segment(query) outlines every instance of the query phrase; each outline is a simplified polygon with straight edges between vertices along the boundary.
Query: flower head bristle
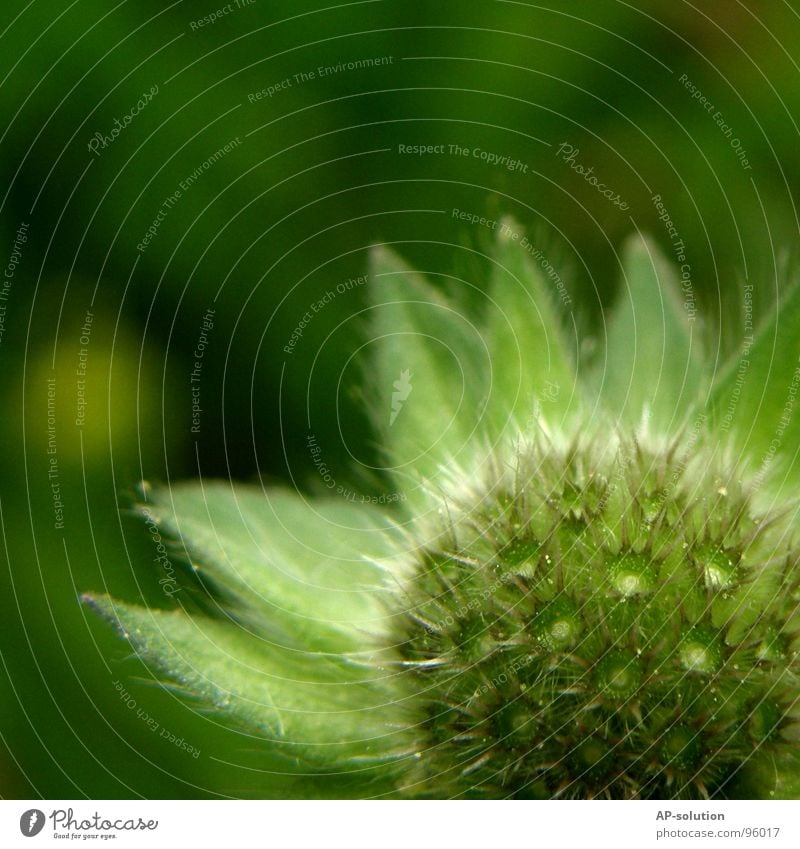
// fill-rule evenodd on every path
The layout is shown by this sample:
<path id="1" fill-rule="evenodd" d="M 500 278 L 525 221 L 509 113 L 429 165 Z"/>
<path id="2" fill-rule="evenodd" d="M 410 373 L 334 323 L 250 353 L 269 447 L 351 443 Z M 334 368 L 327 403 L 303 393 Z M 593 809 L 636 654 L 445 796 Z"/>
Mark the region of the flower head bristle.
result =
<path id="1" fill-rule="evenodd" d="M 752 488 L 708 446 L 617 437 L 612 441 L 584 435 L 558 444 L 542 434 L 492 459 L 482 477 L 452 475 L 438 525 L 429 525 L 418 548 L 416 576 L 408 585 L 406 627 L 398 640 L 426 708 L 423 723 L 429 740 L 421 761 L 425 779 L 454 796 L 703 797 L 724 789 L 748 755 L 761 745 L 783 746 L 796 721 L 798 627 L 796 565 L 800 558 L 788 522 L 757 513 Z"/>

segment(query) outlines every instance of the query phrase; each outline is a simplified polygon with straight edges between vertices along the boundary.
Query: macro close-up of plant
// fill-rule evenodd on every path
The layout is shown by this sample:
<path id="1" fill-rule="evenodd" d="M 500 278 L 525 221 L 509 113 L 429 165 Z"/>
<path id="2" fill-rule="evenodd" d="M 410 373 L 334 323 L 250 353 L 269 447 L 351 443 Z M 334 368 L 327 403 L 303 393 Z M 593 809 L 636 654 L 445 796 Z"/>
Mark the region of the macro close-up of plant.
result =
<path id="1" fill-rule="evenodd" d="M 378 507 L 214 482 L 143 491 L 140 512 L 177 543 L 214 609 L 154 612 L 98 595 L 86 598 L 170 684 L 183 689 L 310 770 L 348 773 L 363 783 L 363 794 L 420 797 L 735 798 L 755 772 L 759 794 L 791 798 L 800 788 L 800 664 L 800 555 L 794 498 L 780 498 L 781 471 L 742 449 L 746 425 L 727 405 L 750 407 L 723 377 L 716 388 L 673 270 L 650 243 L 637 237 L 625 248 L 625 291 L 607 319 L 607 350 L 584 367 L 574 359 L 542 278 L 520 241 L 518 224 L 503 220 L 484 308 L 478 316 L 442 297 L 386 247 L 374 248 L 371 266 L 373 350 L 365 370 L 376 386 L 371 404 L 404 509 L 382 512 Z M 754 373 L 774 340 L 770 325 L 751 344 Z M 794 413 L 800 366 L 787 385 L 786 419 Z"/>
<path id="2" fill-rule="evenodd" d="M 472 843 L 510 839 L 537 815 L 537 842 L 661 839 L 791 835 L 786 812 L 800 801 L 800 10 L 797 0 L 517 0 L 206 2 L 5 0 L 0 13 L 0 399 L 0 844 L 37 836 L 108 839 L 135 830 L 153 846 L 177 839 L 250 845 L 258 820 L 299 845 L 341 841 L 356 849 L 397 809 L 391 840 Z M 487 817 L 480 802 L 502 800 L 508 815 Z M 297 801 L 332 815 L 296 817 Z"/>

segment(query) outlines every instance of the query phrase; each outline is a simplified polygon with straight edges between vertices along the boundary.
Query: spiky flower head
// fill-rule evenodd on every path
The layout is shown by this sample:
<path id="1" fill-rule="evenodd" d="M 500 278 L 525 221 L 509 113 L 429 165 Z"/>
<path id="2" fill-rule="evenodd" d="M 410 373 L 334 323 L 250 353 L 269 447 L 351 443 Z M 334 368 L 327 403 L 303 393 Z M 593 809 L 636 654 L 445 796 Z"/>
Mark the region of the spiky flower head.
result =
<path id="1" fill-rule="evenodd" d="M 433 773 L 429 792 L 451 795 L 613 797 L 705 797 L 722 789 L 755 751 L 765 745 L 788 748 L 798 729 L 796 655 L 800 644 L 792 620 L 800 598 L 800 575 L 790 524 L 782 517 L 767 518 L 754 507 L 751 486 L 706 447 L 681 450 L 682 439 L 661 447 L 648 446 L 646 437 L 604 439 L 591 431 L 562 442 L 540 432 L 532 441 L 520 443 L 507 466 L 498 459 L 480 485 L 455 475 L 439 532 L 417 551 L 417 566 L 408 587 L 407 628 L 401 652 L 415 673 L 419 699 L 427 702 L 423 725 L 428 736 L 427 770 Z"/>
<path id="2" fill-rule="evenodd" d="M 301 773 L 346 773 L 360 795 L 475 797 L 673 798 L 800 795 L 800 763 L 794 749 L 800 728 L 800 543 L 794 530 L 795 435 L 794 406 L 800 375 L 774 370 L 774 348 L 795 348 L 800 334 L 800 297 L 793 291 L 715 379 L 702 356 L 695 311 L 684 310 L 675 276 L 649 243 L 638 238 L 627 247 L 622 301 L 608 319 L 605 343 L 593 360 L 571 356 L 564 322 L 516 224 L 504 221 L 492 261 L 486 308 L 476 317 L 460 298 L 440 295 L 385 248 L 375 249 L 370 281 L 377 352 L 371 363 L 373 409 L 403 501 L 393 510 L 224 484 L 144 490 L 146 516 L 175 538 L 218 607 L 213 614 L 145 610 L 103 598 L 91 599 L 154 668 L 289 758 Z"/>

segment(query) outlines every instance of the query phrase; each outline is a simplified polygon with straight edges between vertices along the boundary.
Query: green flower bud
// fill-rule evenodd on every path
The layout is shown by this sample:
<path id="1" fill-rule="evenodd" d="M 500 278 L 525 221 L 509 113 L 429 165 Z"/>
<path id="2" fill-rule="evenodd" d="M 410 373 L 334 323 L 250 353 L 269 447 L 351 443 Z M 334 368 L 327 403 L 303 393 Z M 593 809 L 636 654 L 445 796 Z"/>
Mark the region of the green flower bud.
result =
<path id="1" fill-rule="evenodd" d="M 447 580 L 436 586 L 435 604 L 458 623 L 453 638 L 436 646 L 427 641 L 412 618 L 400 638 L 420 703 L 428 703 L 422 724 L 432 738 L 423 748 L 421 770 L 436 780 L 437 793 L 459 796 L 525 795 L 531 786 L 544 787 L 550 796 L 659 797 L 705 797 L 731 782 L 754 744 L 790 750 L 789 736 L 795 732 L 796 664 L 786 665 L 785 628 L 797 632 L 794 600 L 776 589 L 792 581 L 800 549 L 777 563 L 772 553 L 792 534 L 788 522 L 760 515 L 740 474 L 695 447 L 695 462 L 686 464 L 678 441 L 664 449 L 616 436 L 612 446 L 587 432 L 559 447 L 543 436 L 519 444 L 511 455 L 491 464 L 482 485 L 457 483 L 445 494 L 448 522 L 437 530 L 423 524 L 421 540 L 435 539 L 451 565 Z M 420 541 L 409 594 L 414 610 L 431 605 L 428 543 Z M 654 469 L 656 480 L 673 482 L 671 488 L 642 493 L 663 506 L 655 524 L 640 511 L 641 493 Z M 601 497 L 585 510 L 563 494 L 587 490 L 580 469 L 591 469 Z M 480 606 L 464 621 L 457 616 L 463 598 L 481 598 Z M 718 499 L 721 480 L 737 497 Z M 506 580 L 497 581 L 496 568 L 505 569 Z M 493 500 L 492 493 L 503 491 L 502 503 Z"/>
<path id="2" fill-rule="evenodd" d="M 503 223 L 487 291 L 493 307 L 483 316 L 468 316 L 384 248 L 373 254 L 374 376 L 373 418 L 407 501 L 392 516 L 366 505 L 307 499 L 285 492 L 212 483 L 148 492 L 147 520 L 180 540 L 218 615 L 142 609 L 99 597 L 90 600 L 166 678 L 265 742 L 281 763 L 293 763 L 300 775 L 337 774 L 362 782 L 363 795 L 506 798 L 702 798 L 714 796 L 799 797 L 800 546 L 780 482 L 800 483 L 800 472 L 774 446 L 773 421 L 755 428 L 767 387 L 783 400 L 787 390 L 771 373 L 776 349 L 796 352 L 800 329 L 800 289 L 791 294 L 780 317 L 749 350 L 751 382 L 739 387 L 736 363 L 723 370 L 722 389 L 714 388 L 694 327 L 687 324 L 675 275 L 647 240 L 635 239 L 624 250 L 626 296 L 608 316 L 605 359 L 575 365 L 544 283 L 509 223 Z M 397 369 L 413 376 L 413 390 L 395 421 Z M 736 431 L 734 414 L 744 417 L 746 438 Z M 748 474 L 765 455 L 775 460 Z M 780 426 L 791 432 L 788 406 Z"/>

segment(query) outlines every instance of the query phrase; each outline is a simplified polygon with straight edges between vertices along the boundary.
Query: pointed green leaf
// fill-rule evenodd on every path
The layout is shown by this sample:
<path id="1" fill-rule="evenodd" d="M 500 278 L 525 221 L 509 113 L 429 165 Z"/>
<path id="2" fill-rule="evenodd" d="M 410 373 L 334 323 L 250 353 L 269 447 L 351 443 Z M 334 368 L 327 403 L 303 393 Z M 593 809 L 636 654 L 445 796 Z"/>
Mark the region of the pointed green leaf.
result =
<path id="1" fill-rule="evenodd" d="M 711 395 L 711 416 L 714 428 L 720 433 L 729 433 L 735 438 L 738 449 L 752 457 L 759 482 L 772 478 L 777 485 L 784 484 L 787 493 L 795 495 L 800 478 L 800 463 L 797 456 L 800 439 L 800 310 L 800 287 L 795 286 L 783 294 L 757 333 L 745 335 L 740 351 L 734 356 L 714 382 Z"/>
<path id="2" fill-rule="evenodd" d="M 183 484 L 149 493 L 148 504 L 139 507 L 144 516 L 179 541 L 200 577 L 234 598 L 250 626 L 285 645 L 330 652 L 369 652 L 376 636 L 382 634 L 388 626 L 387 602 L 398 577 L 390 572 L 397 534 L 387 524 L 387 520 L 369 505 L 351 505 L 339 500 L 303 500 L 298 494 L 219 482 Z"/>
<path id="3" fill-rule="evenodd" d="M 489 293 L 490 297 L 486 336 L 491 358 L 491 385 L 486 424 L 493 438 L 502 433 L 510 426 L 526 429 L 533 416 L 541 415 L 551 423 L 558 423 L 570 412 L 579 409 L 581 400 L 576 381 L 575 366 L 576 339 L 569 344 L 560 318 L 554 306 L 554 295 L 561 291 L 563 300 L 570 297 L 554 268 L 538 254 L 537 248 L 523 235 L 520 227 L 509 218 L 502 222 L 496 248 Z M 550 274 L 551 286 L 544 279 L 544 267 Z"/>
<path id="4" fill-rule="evenodd" d="M 691 287 L 683 291 L 676 270 L 652 241 L 640 236 L 633 236 L 623 250 L 623 281 L 621 294 L 608 322 L 606 358 L 595 378 L 600 387 L 601 398 L 610 414 L 628 427 L 638 425 L 648 412 L 664 431 L 675 429 L 685 423 L 689 411 L 699 402 L 704 378 L 704 364 L 700 349 L 698 322 L 694 320 L 694 305 Z"/>
<path id="5" fill-rule="evenodd" d="M 147 609 L 121 603 L 105 596 L 85 598 L 103 617 L 116 626 L 141 658 L 166 676 L 168 682 L 262 738 L 273 742 L 287 755 L 326 767 L 350 761 L 369 761 L 391 757 L 405 750 L 404 734 L 392 724 L 401 718 L 401 709 L 391 707 L 392 693 L 382 680 L 389 677 L 378 669 L 281 648 L 229 621 L 218 621 L 182 612 Z"/>
<path id="6" fill-rule="evenodd" d="M 470 450 L 471 437 L 481 418 L 486 356 L 478 330 L 457 303 L 448 301 L 392 252 L 384 247 L 375 247 L 371 255 L 371 344 L 364 350 L 370 359 L 374 420 L 383 436 L 394 471 L 412 502 L 419 500 L 414 483 L 421 478 L 435 477 L 442 465 Z"/>

